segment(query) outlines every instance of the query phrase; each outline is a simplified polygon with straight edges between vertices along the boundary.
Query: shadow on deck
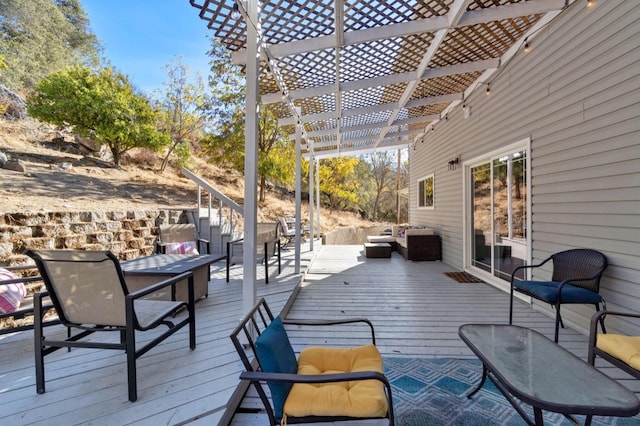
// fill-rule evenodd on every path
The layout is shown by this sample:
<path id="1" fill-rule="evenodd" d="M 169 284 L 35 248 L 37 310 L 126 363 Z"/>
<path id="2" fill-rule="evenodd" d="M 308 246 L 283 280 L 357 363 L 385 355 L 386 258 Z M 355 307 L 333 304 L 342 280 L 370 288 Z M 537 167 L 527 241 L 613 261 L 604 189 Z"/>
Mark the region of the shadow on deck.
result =
<path id="1" fill-rule="evenodd" d="M 224 262 L 219 262 L 209 285 L 209 297 L 197 302 L 197 348 L 193 352 L 188 349 L 186 328 L 138 359 L 138 402 L 130 403 L 127 399 L 126 366 L 124 353 L 118 351 L 75 349 L 70 353 L 60 351 L 48 356 L 46 361 L 47 393 L 37 396 L 35 388 L 32 332 L 22 332 L 0 337 L 0 401 L 2 405 L 0 424 L 15 425 L 47 424 L 190 425 L 227 423 L 225 412 L 229 399 L 238 387 L 241 364 L 228 336 L 242 316 L 242 265 L 232 267 L 231 283 L 225 283 Z M 319 241 L 314 252 L 304 245 L 301 252 L 303 274 L 294 274 L 294 250 L 284 252 L 282 274 L 264 285 L 263 268 L 257 267 L 258 297 L 266 297 L 274 312 L 280 312 L 304 277 L 287 314 L 287 318 L 322 319 L 358 316 L 370 317 L 376 327 L 378 344 L 383 356 L 468 358 L 473 356 L 457 335 L 458 326 L 468 322 L 506 323 L 508 314 L 508 295 L 486 284 L 458 283 L 443 273 L 456 270 L 441 262 L 407 262 L 395 252 L 390 259 L 365 259 L 362 246 L 320 246 Z M 292 330 L 290 337 L 296 351 L 308 344 L 351 346 L 366 338 L 348 333 L 328 334 L 322 330 Z M 535 329 L 552 337 L 554 321 L 522 303 L 516 303 L 515 323 Z M 586 336 L 565 328 L 560 335 L 561 344 L 584 359 L 587 355 Z M 266 416 L 254 413 L 235 415 L 230 424 L 266 424 Z M 616 378 L 636 392 L 640 391 L 637 380 L 629 380 L 616 369 L 605 367 L 602 371 Z M 262 406 L 249 394 L 241 405 L 254 411 Z M 46 331 L 65 335 L 63 327 L 53 326 Z"/>

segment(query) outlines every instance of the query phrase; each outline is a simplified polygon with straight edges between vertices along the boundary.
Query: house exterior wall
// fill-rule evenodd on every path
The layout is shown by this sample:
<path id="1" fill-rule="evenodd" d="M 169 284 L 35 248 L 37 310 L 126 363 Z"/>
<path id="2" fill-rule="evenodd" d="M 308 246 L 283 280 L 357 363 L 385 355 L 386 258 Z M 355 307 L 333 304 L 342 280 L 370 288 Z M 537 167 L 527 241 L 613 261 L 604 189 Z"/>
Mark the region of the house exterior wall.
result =
<path id="1" fill-rule="evenodd" d="M 440 230 L 443 242 L 443 261 L 455 267 L 463 268 L 463 162 L 525 139 L 531 138 L 532 262 L 537 263 L 555 252 L 576 247 L 593 248 L 606 254 L 610 263 L 603 279 L 601 292 L 610 309 L 640 310 L 640 2 L 616 0 L 598 2 L 591 8 L 579 1 L 570 6 L 529 40 L 532 50 L 528 53 L 519 51 L 491 82 L 491 96 L 486 95 L 483 85 L 466 100 L 472 115 L 465 119 L 461 104 L 410 150 L 409 218 L 411 223 L 426 225 Z M 417 209 L 417 179 L 435 173 L 435 210 Z M 563 309 L 563 318 L 585 330 L 594 307 L 576 306 Z M 640 327 L 625 322 L 614 324 L 620 330 L 632 329 L 639 331 Z M 461 162 L 453 171 L 447 163 L 459 155 Z M 538 273 L 537 278 L 550 278 L 548 269 Z"/>

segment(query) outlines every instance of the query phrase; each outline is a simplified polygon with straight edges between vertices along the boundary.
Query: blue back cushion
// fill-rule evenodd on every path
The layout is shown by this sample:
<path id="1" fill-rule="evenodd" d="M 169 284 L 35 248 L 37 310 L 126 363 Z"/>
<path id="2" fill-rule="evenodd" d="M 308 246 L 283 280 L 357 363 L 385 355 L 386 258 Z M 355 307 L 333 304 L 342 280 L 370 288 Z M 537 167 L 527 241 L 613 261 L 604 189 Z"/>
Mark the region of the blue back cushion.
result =
<path id="1" fill-rule="evenodd" d="M 296 374 L 298 366 L 296 356 L 293 350 L 283 325 L 280 317 L 278 315 L 269 325 L 258 338 L 255 344 L 256 348 L 256 352 L 262 371 L 266 372 Z M 281 419 L 283 414 L 283 407 L 292 385 L 291 383 L 275 382 L 268 382 L 271 392 L 275 415 L 277 419 Z"/>

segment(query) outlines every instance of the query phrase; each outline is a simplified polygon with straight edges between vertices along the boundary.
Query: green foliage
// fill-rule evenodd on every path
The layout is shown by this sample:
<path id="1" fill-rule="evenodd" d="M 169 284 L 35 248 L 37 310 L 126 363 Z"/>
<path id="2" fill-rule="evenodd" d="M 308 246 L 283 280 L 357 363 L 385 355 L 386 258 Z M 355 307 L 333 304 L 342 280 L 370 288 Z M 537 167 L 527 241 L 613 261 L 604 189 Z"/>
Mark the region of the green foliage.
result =
<path id="1" fill-rule="evenodd" d="M 146 98 L 135 93 L 127 77 L 111 68 L 105 68 L 93 73 L 88 67 L 74 66 L 65 70 L 52 74 L 39 82 L 34 91 L 27 100 L 29 114 L 38 119 L 58 125 L 72 125 L 75 132 L 81 135 L 93 138 L 108 145 L 113 155 L 114 161 L 119 166 L 122 154 L 134 147 L 143 147 L 158 150 L 169 143 L 169 136 L 156 129 L 157 114 Z"/>
<path id="2" fill-rule="evenodd" d="M 72 64 L 97 64 L 100 46 L 94 34 L 90 32 L 88 19 L 78 0 L 0 0 L 0 51 L 8 68 L 0 76 L 0 83 L 14 90 L 31 90 L 39 80 L 53 72 L 59 71 Z"/>
<path id="3" fill-rule="evenodd" d="M 211 162 L 230 167 L 239 171 L 244 171 L 244 116 L 245 94 L 244 88 L 245 80 L 240 68 L 233 64 L 229 51 L 215 39 L 208 54 L 210 58 L 211 73 L 209 77 L 209 84 L 215 103 L 211 106 L 212 126 L 209 133 L 201 142 Z"/>
<path id="4" fill-rule="evenodd" d="M 212 131 L 201 142 L 212 162 L 229 166 L 239 171 L 244 171 L 245 145 L 245 80 L 239 67 L 233 65 L 228 51 L 215 41 L 210 52 L 212 76 L 209 81 L 213 99 L 217 100 L 211 109 L 214 116 Z M 291 183 L 293 179 L 293 163 L 295 159 L 292 146 L 282 134 L 275 116 L 268 106 L 264 105 L 260 107 L 258 138 L 258 171 L 260 182 L 260 202 L 265 200 L 266 181 L 270 180 L 283 184 Z"/>
<path id="5" fill-rule="evenodd" d="M 160 167 L 161 173 L 165 170 L 171 156 L 174 152 L 179 160 L 180 165 L 186 165 L 190 155 L 190 145 L 196 142 L 202 137 L 209 107 L 212 103 L 208 96 L 202 78 L 198 75 L 191 83 L 189 68 L 179 59 L 166 67 L 168 79 L 164 84 L 164 91 L 159 92 L 161 99 L 157 104 L 161 111 L 159 127 L 165 129 L 171 138 L 171 142 Z"/>

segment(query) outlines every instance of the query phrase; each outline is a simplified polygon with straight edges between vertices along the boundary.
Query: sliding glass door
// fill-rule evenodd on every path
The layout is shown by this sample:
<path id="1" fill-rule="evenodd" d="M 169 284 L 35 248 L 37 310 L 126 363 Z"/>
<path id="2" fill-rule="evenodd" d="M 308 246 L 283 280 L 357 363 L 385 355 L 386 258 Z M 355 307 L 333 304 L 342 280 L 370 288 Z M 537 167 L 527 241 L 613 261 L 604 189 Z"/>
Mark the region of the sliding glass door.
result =
<path id="1" fill-rule="evenodd" d="M 515 268 L 526 263 L 529 256 L 528 238 L 529 208 L 528 198 L 529 194 L 527 148 L 524 146 L 482 159 L 465 168 L 469 187 L 466 192 L 470 197 L 467 228 L 469 261 L 467 265 L 485 271 L 507 282 Z"/>

